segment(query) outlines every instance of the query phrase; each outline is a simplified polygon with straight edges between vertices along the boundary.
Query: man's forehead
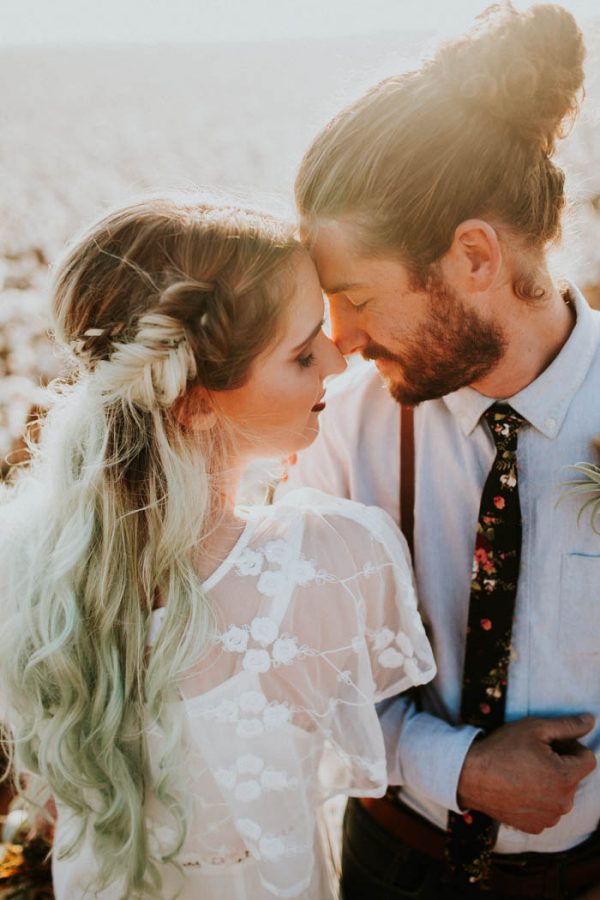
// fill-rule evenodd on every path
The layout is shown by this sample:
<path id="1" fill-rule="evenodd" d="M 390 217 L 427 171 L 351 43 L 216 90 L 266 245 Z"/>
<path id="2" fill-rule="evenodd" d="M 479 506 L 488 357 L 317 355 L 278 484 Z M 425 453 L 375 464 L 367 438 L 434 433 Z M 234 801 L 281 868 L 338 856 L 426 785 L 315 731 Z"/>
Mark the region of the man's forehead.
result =
<path id="1" fill-rule="evenodd" d="M 326 251 L 331 254 L 344 254 L 355 253 L 357 249 L 356 235 L 351 224 L 340 220 L 322 220 L 301 229 L 301 233 L 311 253 L 320 253 Z"/>
<path id="2" fill-rule="evenodd" d="M 407 268 L 398 258 L 391 255 L 367 255 L 339 223 L 322 226 L 316 231 L 310 251 L 317 269 L 322 290 L 331 297 L 337 294 L 367 290 L 372 290 L 374 286 L 393 283 L 397 285 L 399 280 L 403 285 L 409 277 Z"/>
<path id="3" fill-rule="evenodd" d="M 325 222 L 312 229 L 309 249 L 318 271 L 323 290 L 329 295 L 356 288 L 364 283 L 364 268 L 368 260 L 362 256 L 349 229 L 339 222 Z"/>

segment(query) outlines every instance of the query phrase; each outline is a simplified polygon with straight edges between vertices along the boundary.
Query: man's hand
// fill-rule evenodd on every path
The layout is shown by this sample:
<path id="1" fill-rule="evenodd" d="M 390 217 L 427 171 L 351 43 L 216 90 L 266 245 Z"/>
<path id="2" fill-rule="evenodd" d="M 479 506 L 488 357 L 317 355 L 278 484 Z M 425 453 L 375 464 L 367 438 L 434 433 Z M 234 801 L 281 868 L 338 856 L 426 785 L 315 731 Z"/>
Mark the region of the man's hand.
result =
<path id="1" fill-rule="evenodd" d="M 528 718 L 503 725 L 488 736 L 474 742 L 465 760 L 458 785 L 458 800 L 461 808 L 481 811 L 500 822 L 531 834 L 537 834 L 557 824 L 561 817 L 572 809 L 575 792 L 579 782 L 595 768 L 596 760 L 592 751 L 582 745 L 578 740 L 593 728 L 595 720 L 593 716 L 586 714 L 553 718 Z"/>

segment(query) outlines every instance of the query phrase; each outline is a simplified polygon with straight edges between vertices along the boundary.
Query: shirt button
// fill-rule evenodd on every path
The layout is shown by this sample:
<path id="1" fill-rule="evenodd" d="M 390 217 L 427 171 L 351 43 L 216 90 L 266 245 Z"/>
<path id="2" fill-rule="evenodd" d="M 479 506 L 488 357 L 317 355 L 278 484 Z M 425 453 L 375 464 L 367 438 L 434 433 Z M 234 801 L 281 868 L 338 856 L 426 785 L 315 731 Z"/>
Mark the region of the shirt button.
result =
<path id="1" fill-rule="evenodd" d="M 553 417 L 549 417 L 545 419 L 545 427 L 551 430 L 554 430 L 556 426 L 556 421 Z"/>

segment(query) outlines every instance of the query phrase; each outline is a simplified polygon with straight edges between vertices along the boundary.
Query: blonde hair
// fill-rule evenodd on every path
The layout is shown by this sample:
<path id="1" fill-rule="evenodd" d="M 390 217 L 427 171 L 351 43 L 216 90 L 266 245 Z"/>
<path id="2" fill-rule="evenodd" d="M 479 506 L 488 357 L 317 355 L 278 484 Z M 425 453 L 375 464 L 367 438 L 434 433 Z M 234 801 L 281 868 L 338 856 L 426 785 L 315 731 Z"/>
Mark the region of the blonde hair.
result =
<path id="1" fill-rule="evenodd" d="M 488 8 L 468 35 L 443 45 L 432 59 L 417 70 L 386 79 L 337 115 L 316 138 L 303 158 L 296 180 L 296 202 L 309 234 L 321 220 L 344 220 L 352 226 L 360 248 L 371 254 L 392 253 L 408 264 L 418 281 L 425 282 L 431 266 L 449 249 L 457 225 L 472 217 L 489 217 L 524 240 L 526 248 L 541 249 L 560 234 L 560 215 L 564 205 L 564 174 L 552 160 L 556 139 L 563 136 L 576 113 L 583 76 L 583 38 L 571 14 L 558 5 L 539 5 L 522 14 L 506 2 Z"/>
<path id="2" fill-rule="evenodd" d="M 54 299 L 57 338 L 75 352 L 80 365 L 73 383 L 59 385 L 32 464 L 13 486 L 4 488 L 1 502 L 3 623 L 0 635 L 0 678 L 11 715 L 12 736 L 8 742 L 18 778 L 28 771 L 77 817 L 82 827 L 66 854 L 77 848 L 87 828 L 99 867 L 99 885 L 122 879 L 126 898 L 160 895 L 160 861 L 150 856 L 143 801 L 149 790 L 169 813 L 178 836 L 164 862 L 173 861 L 186 836 L 186 797 L 179 780 L 185 757 L 185 734 L 177 697 L 181 677 L 203 651 L 211 624 L 210 611 L 190 553 L 211 523 L 211 486 L 227 462 L 227 447 L 220 426 L 191 436 L 173 414 L 173 403 L 197 385 L 219 392 L 245 383 L 254 359 L 275 340 L 284 319 L 289 291 L 287 272 L 299 247 L 289 226 L 271 217 L 235 207 L 203 205 L 192 199 L 154 198 L 107 215 L 76 242 L 56 271 Z M 150 772 L 144 733 L 149 719 L 164 734 L 157 777 Z M 149 659 L 145 640 L 157 594 L 165 601 L 166 619 Z"/>

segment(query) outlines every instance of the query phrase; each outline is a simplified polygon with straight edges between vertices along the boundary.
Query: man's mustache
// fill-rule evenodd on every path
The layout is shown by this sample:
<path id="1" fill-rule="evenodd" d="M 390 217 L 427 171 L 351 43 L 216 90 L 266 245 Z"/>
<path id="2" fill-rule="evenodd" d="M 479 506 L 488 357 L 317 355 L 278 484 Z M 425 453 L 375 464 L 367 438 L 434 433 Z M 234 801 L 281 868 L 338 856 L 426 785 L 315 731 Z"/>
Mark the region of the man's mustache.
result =
<path id="1" fill-rule="evenodd" d="M 401 358 L 384 347 L 377 344 L 373 343 L 362 348 L 361 353 L 364 359 L 370 360 L 383 359 L 402 364 Z"/>

